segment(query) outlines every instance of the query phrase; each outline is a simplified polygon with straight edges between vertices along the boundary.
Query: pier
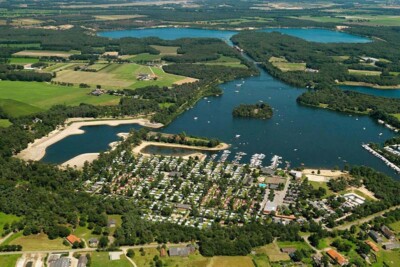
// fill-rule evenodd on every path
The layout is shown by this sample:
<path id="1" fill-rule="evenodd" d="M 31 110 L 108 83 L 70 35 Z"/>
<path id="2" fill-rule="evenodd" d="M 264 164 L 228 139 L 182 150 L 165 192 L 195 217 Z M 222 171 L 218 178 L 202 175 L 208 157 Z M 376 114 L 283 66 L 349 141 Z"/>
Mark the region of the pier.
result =
<path id="1" fill-rule="evenodd" d="M 391 162 L 383 156 L 374 150 L 367 144 L 363 144 L 362 147 L 378 158 L 382 160 L 386 165 L 394 170 L 398 173 L 400 173 L 400 167 Z"/>

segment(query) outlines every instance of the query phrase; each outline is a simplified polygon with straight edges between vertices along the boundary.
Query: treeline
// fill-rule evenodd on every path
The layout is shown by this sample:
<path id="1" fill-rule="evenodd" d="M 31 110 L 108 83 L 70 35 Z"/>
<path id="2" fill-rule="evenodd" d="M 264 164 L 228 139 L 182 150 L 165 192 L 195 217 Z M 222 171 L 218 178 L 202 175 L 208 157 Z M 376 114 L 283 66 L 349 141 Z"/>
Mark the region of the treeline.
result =
<path id="1" fill-rule="evenodd" d="M 326 105 L 330 109 L 343 112 L 351 112 L 368 114 L 374 112 L 380 112 L 379 114 L 387 113 L 389 114 L 400 113 L 400 99 L 388 98 L 364 94 L 358 92 L 341 90 L 342 89 L 333 89 L 310 90 L 304 93 L 297 98 L 297 102 L 301 104 L 319 107 L 321 104 Z M 377 113 L 374 114 L 378 117 Z"/>
<path id="2" fill-rule="evenodd" d="M 211 139 L 203 137 L 189 136 L 188 137 L 185 133 L 175 134 L 166 134 L 151 132 L 146 135 L 146 136 L 144 140 L 147 141 L 178 144 L 192 146 L 207 147 L 211 148 L 213 147 L 217 147 L 221 142 L 220 140 L 216 139 Z"/>
<path id="3" fill-rule="evenodd" d="M 27 81 L 46 82 L 50 81 L 53 77 L 52 74 L 48 73 L 40 73 L 32 71 L 25 71 L 23 70 L 23 66 L 0 64 L 0 80 L 22 81 Z"/>
<path id="4" fill-rule="evenodd" d="M 264 103 L 258 104 L 260 103 L 256 104 L 252 104 L 254 105 L 248 104 L 242 104 L 238 106 L 233 109 L 232 114 L 235 117 L 254 118 L 263 119 L 267 119 L 271 118 L 273 114 L 273 110 L 272 109 L 268 104 Z"/>

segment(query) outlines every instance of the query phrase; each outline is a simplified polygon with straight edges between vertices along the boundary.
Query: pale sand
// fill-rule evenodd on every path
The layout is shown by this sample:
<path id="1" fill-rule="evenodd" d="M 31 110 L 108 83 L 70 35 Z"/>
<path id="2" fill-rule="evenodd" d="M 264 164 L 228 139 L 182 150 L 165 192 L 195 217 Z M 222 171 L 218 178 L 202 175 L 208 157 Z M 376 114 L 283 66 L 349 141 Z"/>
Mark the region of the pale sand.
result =
<path id="1" fill-rule="evenodd" d="M 303 175 L 305 175 L 308 179 L 309 181 L 320 182 L 328 182 L 330 179 L 335 178 L 346 175 L 346 173 L 340 171 L 328 170 L 320 170 L 320 174 L 318 174 L 318 169 L 306 169 L 302 171 Z"/>
<path id="2" fill-rule="evenodd" d="M 188 78 L 183 79 L 178 81 L 173 84 L 177 85 L 180 85 L 188 83 L 193 83 L 199 81 L 198 79 L 188 77 Z"/>
<path id="3" fill-rule="evenodd" d="M 95 160 L 97 159 L 100 154 L 101 153 L 86 153 L 77 156 L 61 164 L 61 166 L 66 167 L 68 166 L 78 168 L 76 169 L 80 169 L 83 167 L 85 162 L 91 163 Z"/>
<path id="4" fill-rule="evenodd" d="M 163 147 L 182 148 L 186 149 L 204 151 L 218 151 L 227 149 L 231 146 L 230 145 L 225 143 L 222 143 L 216 147 L 212 148 L 205 147 L 187 146 L 189 145 L 173 144 L 167 143 L 153 142 L 143 141 L 140 145 L 135 147 L 132 151 L 136 154 L 141 154 L 147 156 L 152 156 L 149 154 L 141 152 L 143 148 L 144 148 L 150 145 L 158 146 Z M 194 157 L 199 156 L 200 160 L 204 160 L 206 157 L 206 155 L 202 153 L 198 152 L 199 153 L 192 153 L 188 155 L 181 157 L 184 158 Z"/>
<path id="5" fill-rule="evenodd" d="M 373 192 L 369 191 L 364 185 L 358 188 L 354 187 L 350 187 L 349 190 L 355 193 L 358 193 L 355 191 L 359 191 L 369 197 L 374 200 L 378 200 L 375 196 Z"/>
<path id="6" fill-rule="evenodd" d="M 108 120 L 93 120 L 78 118 L 74 118 L 66 121 L 67 126 L 64 128 L 60 127 L 59 129 L 53 131 L 46 136 L 36 140 L 32 143 L 29 144 L 27 148 L 20 152 L 17 157 L 24 160 L 32 160 L 37 161 L 43 158 L 45 155 L 47 147 L 71 135 L 76 135 L 85 133 L 79 128 L 86 126 L 104 125 L 115 126 L 123 124 L 138 124 L 146 127 L 155 128 L 160 128 L 164 125 L 160 124 L 152 124 L 149 120 L 145 119 Z"/>

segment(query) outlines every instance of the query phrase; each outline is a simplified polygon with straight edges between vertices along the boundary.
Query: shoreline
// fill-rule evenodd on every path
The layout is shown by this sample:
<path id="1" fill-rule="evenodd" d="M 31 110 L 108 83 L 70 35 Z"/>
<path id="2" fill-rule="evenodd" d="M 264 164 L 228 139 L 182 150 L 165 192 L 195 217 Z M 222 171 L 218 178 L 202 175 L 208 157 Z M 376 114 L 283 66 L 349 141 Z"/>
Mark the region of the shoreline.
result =
<path id="1" fill-rule="evenodd" d="M 96 120 L 92 118 L 73 118 L 65 121 L 64 126 L 60 127 L 53 131 L 48 134 L 48 135 L 36 140 L 32 143 L 27 145 L 29 146 L 16 155 L 16 157 L 26 161 L 32 160 L 37 161 L 41 160 L 46 154 L 46 149 L 50 146 L 56 143 L 69 136 L 74 135 L 84 134 L 86 132 L 80 129 L 81 127 L 88 126 L 105 125 L 112 126 L 116 126 L 124 124 L 138 124 L 145 127 L 154 128 L 160 128 L 164 125 L 156 123 L 151 123 L 149 120 L 141 118 L 131 119 L 102 119 Z"/>
<path id="2" fill-rule="evenodd" d="M 224 150 L 229 148 L 230 146 L 229 144 L 223 143 L 220 144 L 216 147 L 211 148 L 205 147 L 200 147 L 184 145 L 179 144 L 167 143 L 156 142 L 142 141 L 143 142 L 139 145 L 133 148 L 133 153 L 137 154 L 141 154 L 145 156 L 151 156 L 154 154 L 144 153 L 142 151 L 143 149 L 148 146 L 168 147 L 169 148 L 177 148 L 200 151 L 198 152 L 191 153 L 188 155 L 182 156 L 182 158 L 196 157 L 197 156 L 201 159 L 199 160 L 203 160 L 207 157 L 206 156 L 203 152 L 202 154 L 201 151 L 219 151 Z"/>

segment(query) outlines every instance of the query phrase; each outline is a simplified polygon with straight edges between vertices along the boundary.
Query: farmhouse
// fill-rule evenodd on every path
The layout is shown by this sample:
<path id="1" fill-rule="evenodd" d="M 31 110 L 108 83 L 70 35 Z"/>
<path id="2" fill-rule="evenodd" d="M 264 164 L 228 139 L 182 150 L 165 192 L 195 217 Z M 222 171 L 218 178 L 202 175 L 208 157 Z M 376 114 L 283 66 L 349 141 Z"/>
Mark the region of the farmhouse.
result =
<path id="1" fill-rule="evenodd" d="M 400 248 L 400 243 L 398 242 L 386 242 L 388 243 L 384 243 L 382 244 L 384 249 L 387 250 L 391 250 Z"/>
<path id="2" fill-rule="evenodd" d="M 152 75 L 144 73 L 140 73 L 139 75 L 138 73 L 137 80 L 142 81 L 147 81 L 156 80 L 157 78 L 157 76 L 156 75 Z"/>
<path id="3" fill-rule="evenodd" d="M 70 244 L 74 244 L 76 242 L 80 243 L 81 241 L 81 239 L 77 237 L 76 236 L 71 234 L 72 235 L 67 236 L 66 239 Z"/>
<path id="4" fill-rule="evenodd" d="M 383 241 L 379 234 L 380 233 L 378 233 L 375 231 L 374 230 L 370 230 L 369 233 L 369 235 L 375 242 L 380 243 Z"/>
<path id="5" fill-rule="evenodd" d="M 108 222 L 107 227 L 111 228 L 115 228 L 116 226 L 116 220 L 114 219 L 109 219 Z"/>
<path id="6" fill-rule="evenodd" d="M 188 247 L 174 247 L 169 249 L 169 255 L 172 256 L 178 256 L 185 257 L 189 256 L 189 255 L 191 251 Z"/>
<path id="7" fill-rule="evenodd" d="M 382 232 L 384 236 L 390 240 L 394 240 L 395 238 L 395 234 L 385 225 L 384 224 L 381 228 L 381 232 Z"/>
<path id="8" fill-rule="evenodd" d="M 365 243 L 369 246 L 370 246 L 373 251 L 378 252 L 379 250 L 379 248 L 376 244 L 369 240 L 365 241 Z"/>
<path id="9" fill-rule="evenodd" d="M 50 267 L 69 267 L 71 263 L 71 260 L 68 258 L 62 257 L 64 258 L 60 258 L 50 263 Z"/>
<path id="10" fill-rule="evenodd" d="M 337 263 L 341 266 L 348 264 L 347 258 L 346 260 L 341 254 L 336 251 L 332 249 L 330 249 L 325 253 L 327 253 L 329 257 L 330 257 Z"/>
<path id="11" fill-rule="evenodd" d="M 88 243 L 90 247 L 97 247 L 99 242 L 97 238 L 92 238 L 88 240 Z"/>

